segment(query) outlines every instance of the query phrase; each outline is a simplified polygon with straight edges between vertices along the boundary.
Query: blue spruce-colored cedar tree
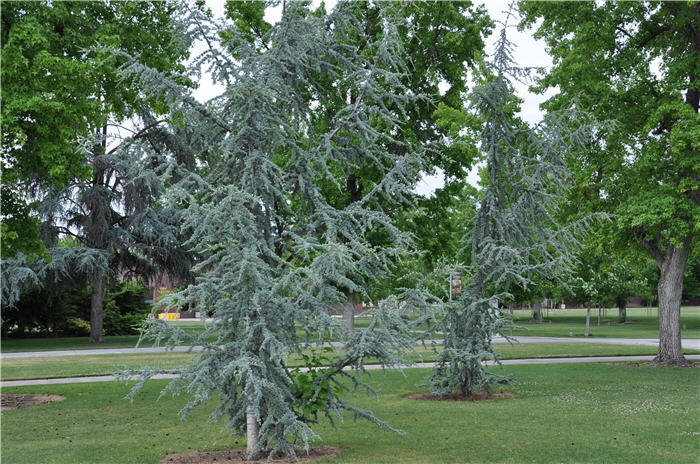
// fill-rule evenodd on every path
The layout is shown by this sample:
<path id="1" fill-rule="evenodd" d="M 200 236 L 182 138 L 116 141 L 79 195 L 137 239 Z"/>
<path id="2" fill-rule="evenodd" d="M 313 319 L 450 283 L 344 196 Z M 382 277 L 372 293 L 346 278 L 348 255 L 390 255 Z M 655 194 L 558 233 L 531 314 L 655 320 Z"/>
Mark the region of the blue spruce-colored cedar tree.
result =
<path id="1" fill-rule="evenodd" d="M 471 109 L 484 121 L 479 137 L 480 149 L 486 162 L 485 188 L 471 230 L 465 240 L 471 249 L 472 265 L 463 277 L 464 288 L 459 299 L 444 304 L 437 327 L 444 333 L 444 348 L 439 354 L 437 365 L 429 381 L 433 394 L 441 396 L 454 395 L 472 395 L 480 390 L 490 394 L 494 385 L 508 382 L 510 377 L 492 373 L 484 367 L 484 361 L 500 362 L 492 344 L 493 335 L 500 333 L 505 323 L 493 300 L 507 301 L 511 299 L 510 288 L 515 284 L 525 288 L 533 284 L 532 278 L 537 275 L 554 279 L 569 271 L 574 259 L 571 252 L 580 246 L 576 237 L 587 229 L 588 219 L 565 227 L 559 226 L 553 216 L 561 193 L 567 186 L 568 175 L 564 155 L 567 149 L 586 140 L 595 127 L 578 123 L 574 132 L 568 129 L 579 116 L 570 111 L 549 116 L 533 129 L 516 117 L 519 100 L 515 95 L 511 79 L 525 78 L 530 70 L 516 67 L 513 63 L 511 52 L 513 46 L 506 37 L 507 20 L 497 43 L 493 60 L 486 64 L 481 83 L 471 93 L 469 99 Z"/>
<path id="2" fill-rule="evenodd" d="M 210 419 L 227 419 L 230 430 L 247 437 L 247 452 L 250 459 L 266 452 L 293 455 L 318 437 L 309 426 L 320 415 L 337 420 L 343 410 L 390 429 L 370 412 L 358 409 L 339 397 L 342 391 L 366 388 L 364 364 L 369 357 L 388 367 L 401 363 L 400 353 L 412 346 L 405 321 L 400 316 L 410 305 L 379 305 L 367 330 L 348 332 L 327 311 L 345 302 L 347 289 L 365 296 L 370 281 L 387 277 L 393 259 L 404 250 L 408 237 L 395 227 L 384 208 L 404 202 L 418 177 L 421 152 L 411 145 L 400 151 L 386 149 L 404 143 L 399 128 L 404 109 L 419 97 L 401 84 L 400 76 L 405 70 L 397 33 L 398 3 L 378 4 L 380 33 L 366 30 L 352 8 L 340 1 L 331 13 L 310 12 L 306 3 L 287 2 L 280 21 L 265 32 L 264 47 L 255 47 L 232 25 L 219 25 L 192 10 L 187 26 L 211 45 L 194 63 L 211 67 L 215 79 L 226 88 L 220 96 L 201 106 L 187 91 L 160 74 L 135 62 L 123 72 L 139 76 L 145 88 L 157 92 L 167 91 L 174 127 L 185 127 L 190 141 L 197 140 L 197 162 L 188 168 L 174 162 L 163 175 L 171 177 L 170 201 L 183 209 L 188 245 L 202 258 L 194 268 L 196 283 L 162 301 L 170 308 L 194 307 L 213 318 L 202 334 L 193 334 L 153 319 L 144 334 L 171 347 L 181 343 L 203 346 L 202 352 L 163 392 L 186 392 L 191 397 L 182 414 L 214 397 L 220 402 Z M 356 201 L 341 207 L 331 205 L 324 194 L 332 186 L 342 192 L 338 172 L 359 159 L 380 172 L 379 181 Z M 333 337 L 341 342 L 343 354 L 326 368 L 317 368 L 321 356 L 304 354 L 310 341 L 323 343 Z M 388 245 L 375 247 L 365 238 L 374 231 L 389 235 Z M 327 125 L 318 125 L 311 118 L 327 105 Z M 308 370 L 291 369 L 290 356 L 305 360 Z M 157 370 L 145 369 L 134 394 Z M 375 50 L 370 54 L 357 54 L 358 42 Z M 348 103 L 338 109 L 338 99 Z"/>

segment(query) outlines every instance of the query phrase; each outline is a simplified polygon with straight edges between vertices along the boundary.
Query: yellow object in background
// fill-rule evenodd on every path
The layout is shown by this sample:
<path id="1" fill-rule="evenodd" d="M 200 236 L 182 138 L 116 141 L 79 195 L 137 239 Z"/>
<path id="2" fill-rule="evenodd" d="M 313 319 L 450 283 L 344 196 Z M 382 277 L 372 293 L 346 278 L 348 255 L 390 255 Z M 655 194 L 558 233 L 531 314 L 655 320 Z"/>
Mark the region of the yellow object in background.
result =
<path id="1" fill-rule="evenodd" d="M 169 320 L 174 319 L 178 319 L 180 318 L 180 314 L 178 313 L 159 313 L 158 316 L 159 319 L 165 319 Z"/>

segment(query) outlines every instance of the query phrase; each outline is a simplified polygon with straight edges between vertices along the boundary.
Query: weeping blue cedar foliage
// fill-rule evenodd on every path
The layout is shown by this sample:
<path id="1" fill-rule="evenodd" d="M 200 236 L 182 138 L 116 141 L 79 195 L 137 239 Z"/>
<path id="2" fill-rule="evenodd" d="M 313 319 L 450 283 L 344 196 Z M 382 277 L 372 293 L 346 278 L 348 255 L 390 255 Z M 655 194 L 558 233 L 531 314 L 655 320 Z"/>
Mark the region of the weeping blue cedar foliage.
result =
<path id="1" fill-rule="evenodd" d="M 182 238 L 179 234 L 179 210 L 158 203 L 165 187 L 156 172 L 157 156 L 163 141 L 159 140 L 157 126 L 163 121 L 155 121 L 146 106 L 135 111 L 146 126 L 132 136 L 119 140 L 103 132 L 80 140 L 78 144 L 92 167 L 92 176 L 88 179 L 74 178 L 63 188 L 50 188 L 43 191 L 41 198 L 42 239 L 48 246 L 55 245 L 60 234 L 67 234 L 75 237 L 82 246 L 69 249 L 51 248 L 49 252 L 51 259 L 50 267 L 74 279 L 82 278 L 91 284 L 91 342 L 101 342 L 103 338 L 103 300 L 108 275 L 136 275 L 148 280 L 166 269 L 175 280 L 188 279 L 192 256 L 181 246 Z M 117 144 L 112 148 L 106 148 L 111 141 Z M 33 267 L 44 265 L 41 259 Z"/>
<path id="2" fill-rule="evenodd" d="M 49 245 L 55 244 L 60 233 L 72 235 L 85 247 L 62 250 L 75 255 L 75 262 L 93 263 L 95 267 L 88 272 L 106 276 L 108 272 L 127 272 L 148 277 L 167 267 L 173 276 L 185 278 L 189 270 L 190 258 L 180 246 L 178 211 L 164 207 L 159 201 L 164 189 L 162 179 L 157 176 L 154 164 L 158 144 L 157 131 L 151 128 L 135 136 L 118 141 L 117 146 L 108 151 L 94 148 L 107 139 L 101 135 L 80 141 L 80 145 L 94 167 L 91 179 L 73 179 L 65 189 L 46 189 L 41 200 L 42 238 Z M 94 253 L 102 253 L 107 261 L 89 260 Z M 141 112 L 145 119 L 150 117 L 143 108 Z"/>
<path id="3" fill-rule="evenodd" d="M 533 129 L 515 116 L 518 106 L 511 79 L 525 78 L 529 70 L 514 66 L 511 53 L 512 47 L 506 36 L 507 20 L 500 35 L 492 61 L 487 63 L 482 83 L 473 90 L 469 98 L 470 107 L 484 122 L 480 135 L 480 148 L 486 162 L 487 175 L 482 198 L 470 232 L 464 240 L 471 249 L 472 264 L 468 276 L 462 276 L 465 287 L 459 299 L 444 305 L 436 325 L 444 332 L 444 349 L 440 352 L 436 368 L 429 380 L 433 393 L 439 395 L 461 394 L 470 395 L 478 391 L 492 392 L 493 385 L 508 383 L 511 377 L 490 372 L 484 365 L 485 361 L 500 362 L 492 344 L 493 335 L 500 334 L 506 322 L 491 301 L 513 299 L 509 292 L 512 284 L 527 288 L 535 275 L 557 280 L 571 271 L 575 259 L 572 252 L 580 247 L 579 237 L 587 231 L 590 218 L 565 226 L 559 225 L 553 215 L 570 178 L 565 162 L 566 151 L 591 139 L 596 126 L 586 122 L 586 117 L 572 110 L 548 116 Z"/>
<path id="4" fill-rule="evenodd" d="M 99 251 L 85 248 L 66 249 L 62 248 L 50 248 L 45 256 L 39 257 L 29 261 L 21 252 L 12 258 L 4 259 L 2 265 L 2 305 L 5 309 L 14 307 L 19 300 L 22 291 L 35 289 L 48 284 L 56 284 L 66 279 L 87 280 L 93 276 L 106 277 L 108 264 L 104 254 Z"/>
<path id="5" fill-rule="evenodd" d="M 143 334 L 171 347 L 181 343 L 203 346 L 202 354 L 162 392 L 187 393 L 190 399 L 182 414 L 212 398 L 219 400 L 210 420 L 227 419 L 227 426 L 238 434 L 246 433 L 246 409 L 250 407 L 260 428 L 253 457 L 263 450 L 293 455 L 318 437 L 309 426 L 321 413 L 334 422 L 344 410 L 392 430 L 389 425 L 337 396 L 345 389 L 375 391 L 365 382 L 364 362 L 371 357 L 388 367 L 401 364 L 401 352 L 412 348 L 410 328 L 400 315 L 411 308 L 409 295 L 378 304 L 368 329 L 349 333 L 328 312 L 345 302 L 347 290 L 366 296 L 371 281 L 388 277 L 393 260 L 403 253 L 410 239 L 396 227 L 384 207 L 405 203 L 417 177 L 422 153 L 402 140 L 399 128 L 404 109 L 418 98 L 399 81 L 404 65 L 397 34 L 399 3 L 380 4 L 381 33 L 367 34 L 352 5 L 340 2 L 330 14 L 310 13 L 305 3 L 289 2 L 280 21 L 267 33 L 265 49 L 252 47 L 230 24 L 222 36 L 217 25 L 193 9 L 187 20 L 192 31 L 205 34 L 212 47 L 194 62 L 199 66 L 209 66 L 226 91 L 219 97 L 200 106 L 183 87 L 134 61 L 123 72 L 140 77 L 143 88 L 163 94 L 173 111 L 172 144 L 195 151 L 196 162 L 188 167 L 174 159 L 162 173 L 172 185 L 168 199 L 183 210 L 183 230 L 189 238 L 187 245 L 202 259 L 195 265 L 196 283 L 162 301 L 170 308 L 195 307 L 214 318 L 203 333 L 194 335 L 154 319 Z M 337 180 L 344 167 L 371 164 L 381 179 L 358 200 L 344 207 L 333 206 L 324 195 L 332 185 L 340 193 L 346 187 Z M 344 354 L 327 368 L 311 368 L 305 382 L 287 366 L 290 356 L 299 355 L 309 342 L 323 343 L 332 337 L 342 342 Z M 374 247 L 365 237 L 378 230 L 389 236 L 389 245 Z M 329 124 L 321 130 L 312 119 L 315 111 L 330 111 Z M 157 370 L 145 369 L 133 395 Z M 370 54 L 358 54 L 359 43 L 374 51 Z M 185 128 L 187 142 L 174 142 Z M 231 40 L 216 44 L 223 35 Z M 337 101 L 348 102 L 338 110 Z"/>
<path id="6" fill-rule="evenodd" d="M 20 252 L 11 258 L 3 259 L 2 264 L 2 273 L 1 302 L 3 308 L 13 307 L 19 299 L 22 290 L 28 288 L 34 288 L 38 286 L 40 281 L 35 268 L 32 268 L 25 255 Z"/>

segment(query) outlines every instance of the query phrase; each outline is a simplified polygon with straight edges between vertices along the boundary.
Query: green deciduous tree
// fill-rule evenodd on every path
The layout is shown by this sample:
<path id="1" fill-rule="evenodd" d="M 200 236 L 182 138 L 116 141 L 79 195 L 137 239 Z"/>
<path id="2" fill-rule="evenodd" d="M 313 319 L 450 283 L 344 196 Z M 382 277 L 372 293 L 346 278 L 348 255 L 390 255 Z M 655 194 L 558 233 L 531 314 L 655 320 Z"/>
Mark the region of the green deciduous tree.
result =
<path id="1" fill-rule="evenodd" d="M 680 304 L 683 286 L 683 275 L 688 257 L 697 244 L 700 209 L 700 132 L 698 68 L 700 61 L 700 5 L 696 2 L 569 2 L 555 3 L 521 2 L 525 26 L 541 21 L 534 36 L 546 39 L 555 65 L 540 81 L 539 88 L 558 87 L 559 92 L 544 105 L 550 110 L 561 109 L 575 99 L 577 106 L 593 113 L 598 119 L 618 121 L 616 125 L 599 133 L 596 143 L 581 151 L 573 168 L 578 179 L 581 207 L 615 213 L 619 239 L 643 246 L 657 263 L 660 273 L 658 288 L 660 341 L 656 364 L 686 364 L 681 345 Z"/>
<path id="2" fill-rule="evenodd" d="M 220 28 L 194 10 L 187 20 L 194 31 L 211 31 L 203 37 L 212 45 L 198 61 L 213 66 L 216 79 L 226 88 L 221 96 L 201 106 L 186 91 L 159 73 L 134 63 L 128 70 L 157 93 L 167 88 L 173 111 L 204 148 L 189 169 L 172 161 L 164 175 L 173 177 L 169 200 L 185 209 L 184 228 L 190 238 L 188 243 L 202 258 L 195 268 L 197 282 L 160 302 L 177 308 L 186 303 L 207 310 L 214 319 L 202 335 L 193 335 L 153 319 L 147 333 L 173 346 L 183 341 L 204 347 L 202 353 L 166 390 L 191 393 L 183 414 L 216 395 L 220 401 L 211 418 L 215 420 L 226 418 L 230 429 L 247 437 L 248 457 L 279 451 L 293 455 L 318 437 L 309 425 L 323 415 L 333 421 L 343 410 L 381 425 L 387 425 L 338 396 L 344 390 L 365 387 L 364 364 L 371 357 L 388 366 L 398 363 L 397 351 L 412 347 L 401 313 L 409 307 L 380 303 L 367 330 L 346 333 L 329 311 L 346 301 L 348 291 L 367 296 L 375 281 L 388 277 L 393 260 L 401 253 L 409 238 L 395 226 L 388 212 L 407 201 L 421 164 L 421 153 L 401 132 L 404 113 L 420 98 L 401 82 L 406 69 L 398 27 L 403 26 L 400 3 L 373 4 L 377 27 L 369 32 L 355 2 L 341 2 L 329 13 L 310 10 L 307 3 L 286 3 L 279 24 L 252 27 L 237 20 Z M 344 195 L 347 185 L 340 173 L 359 164 L 373 171 L 373 180 L 353 202 L 335 202 L 329 191 Z M 324 342 L 329 336 L 340 337 L 344 354 L 326 369 L 315 366 L 320 356 L 303 353 L 309 341 Z M 306 372 L 289 368 L 290 356 L 299 356 L 308 364 Z M 381 247 L 369 239 L 374 233 L 388 236 Z M 327 114 L 322 125 L 315 119 L 320 112 Z M 360 47 L 373 50 L 371 54 L 357 53 Z M 145 371 L 146 380 L 156 371 Z"/>
<path id="3" fill-rule="evenodd" d="M 634 248 L 630 249 L 626 247 L 618 248 L 614 237 L 616 225 L 609 222 L 600 227 L 586 240 L 585 247 L 578 254 L 579 263 L 576 267 L 573 279 L 577 282 L 572 285 L 574 292 L 571 296 L 578 301 L 587 302 L 591 300 L 603 304 L 612 303 L 618 307 L 618 322 L 622 323 L 626 322 L 626 308 L 629 297 L 641 295 L 648 283 L 644 273 L 645 267 L 648 263 L 648 259 L 641 250 Z"/>
<path id="4" fill-rule="evenodd" d="M 422 274 L 431 272 L 439 268 L 441 262 L 469 262 L 470 250 L 464 249 L 462 239 L 471 226 L 472 221 L 476 211 L 479 195 L 478 190 L 462 179 L 452 182 L 437 191 L 432 196 L 419 198 L 417 207 L 404 211 L 398 218 L 401 228 L 414 236 L 415 245 L 418 252 L 411 260 L 407 261 L 407 265 Z"/>
<path id="5" fill-rule="evenodd" d="M 102 130 L 110 116 L 118 120 L 133 114 L 137 90 L 116 75 L 118 64 L 95 51 L 93 47 L 100 45 L 119 47 L 162 69 L 173 67 L 186 51 L 181 43 L 171 40 L 173 4 L 134 2 L 40 2 L 21 1 L 4 4 L 1 12 L 2 28 L 2 75 L 3 217 L 3 255 L 7 257 L 18 251 L 37 252 L 41 247 L 38 231 L 39 223 L 31 214 L 37 206 L 37 190 L 45 186 L 65 187 L 73 178 L 89 178 L 91 169 L 86 155 L 75 142 L 77 136 L 87 136 Z"/>

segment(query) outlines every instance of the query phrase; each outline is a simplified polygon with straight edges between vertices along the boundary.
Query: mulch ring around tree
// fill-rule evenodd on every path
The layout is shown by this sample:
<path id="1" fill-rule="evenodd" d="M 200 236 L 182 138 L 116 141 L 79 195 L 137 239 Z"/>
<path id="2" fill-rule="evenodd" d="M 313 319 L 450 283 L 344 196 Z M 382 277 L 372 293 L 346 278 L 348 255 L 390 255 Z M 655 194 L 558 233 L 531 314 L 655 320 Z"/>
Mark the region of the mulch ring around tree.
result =
<path id="1" fill-rule="evenodd" d="M 489 394 L 488 393 L 479 391 L 471 395 L 465 395 L 461 393 L 454 393 L 442 396 L 429 393 L 417 394 L 407 396 L 404 398 L 415 400 L 438 401 L 472 402 L 483 401 L 487 401 L 512 398 L 516 395 L 509 392 L 496 392 Z"/>
<path id="2" fill-rule="evenodd" d="M 317 461 L 321 459 L 334 457 L 338 451 L 338 447 L 322 446 L 318 446 L 309 448 L 309 453 L 298 452 L 296 458 L 282 455 L 275 456 L 268 460 L 268 454 L 263 454 L 262 458 L 252 461 L 246 461 L 246 449 L 234 449 L 215 451 L 196 451 L 185 454 L 173 454 L 165 457 L 160 462 L 166 464 L 237 464 L 260 463 L 293 463 L 298 462 L 303 463 Z"/>
<path id="3" fill-rule="evenodd" d="M 0 397 L 0 410 L 13 410 L 61 401 L 65 399 L 64 397 L 58 395 L 36 394 L 2 394 Z"/>

